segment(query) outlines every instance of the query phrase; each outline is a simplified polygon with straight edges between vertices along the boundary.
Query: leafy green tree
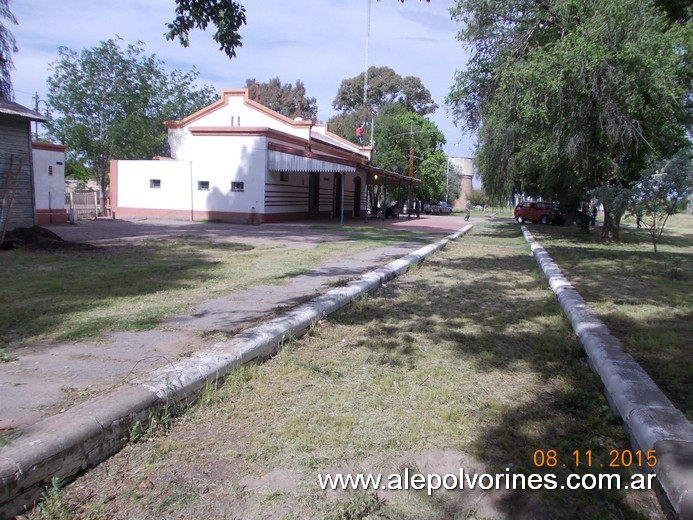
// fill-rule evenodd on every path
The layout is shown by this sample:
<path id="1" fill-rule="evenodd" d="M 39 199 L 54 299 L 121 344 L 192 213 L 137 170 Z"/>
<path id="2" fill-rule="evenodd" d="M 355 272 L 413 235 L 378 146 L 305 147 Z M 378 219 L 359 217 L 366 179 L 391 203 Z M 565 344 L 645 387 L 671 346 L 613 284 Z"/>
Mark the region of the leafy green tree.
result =
<path id="1" fill-rule="evenodd" d="M 173 22 L 167 24 L 168 31 L 165 36 L 169 40 L 178 39 L 179 43 L 185 47 L 189 46 L 189 34 L 191 30 L 197 29 L 205 30 L 210 24 L 217 28 L 213 38 L 230 59 L 236 56 L 236 48 L 242 46 L 239 28 L 246 23 L 245 9 L 241 3 L 233 0 L 175 0 L 176 6 L 176 16 Z"/>
<path id="2" fill-rule="evenodd" d="M 9 0 L 0 0 L 0 99 L 13 100 L 13 94 L 11 78 L 11 72 L 14 68 L 12 54 L 17 52 L 17 48 L 15 39 L 12 33 L 3 22 L 4 19 L 11 24 L 17 25 L 17 20 L 9 8 Z"/>
<path id="3" fill-rule="evenodd" d="M 176 5 L 174 21 L 167 24 L 168 31 L 165 36 L 169 40 L 177 39 L 185 47 L 189 47 L 189 32 L 195 29 L 205 30 L 211 25 L 217 28 L 213 38 L 230 59 L 235 57 L 237 48 L 242 46 L 240 27 L 246 23 L 245 9 L 241 3 L 235 0 L 175 0 Z M 404 0 L 400 0 L 403 4 Z"/>
<path id="4" fill-rule="evenodd" d="M 670 216 L 684 209 L 689 197 L 693 191 L 693 152 L 690 148 L 681 150 L 667 161 L 658 163 L 655 168 L 645 170 L 642 177 L 632 190 L 632 213 L 640 217 L 651 238 L 655 254 L 667 221 Z"/>
<path id="5" fill-rule="evenodd" d="M 84 183 L 88 182 L 91 178 L 91 173 L 85 164 L 68 155 L 65 162 L 65 178 L 75 180 Z"/>
<path id="6" fill-rule="evenodd" d="M 373 164 L 378 167 L 403 174 L 408 176 L 410 162 L 412 158 L 413 176 L 423 181 L 417 188 L 418 196 L 424 200 L 443 200 L 445 194 L 446 158 L 441 146 L 446 142 L 444 136 L 434 123 L 420 115 L 409 111 L 399 103 L 391 103 L 383 106 L 375 120 L 375 152 L 373 158 Z"/>
<path id="7" fill-rule="evenodd" d="M 470 196 L 470 200 L 473 206 L 479 206 L 486 207 L 489 203 L 487 197 L 483 189 L 479 190 L 473 190 Z"/>
<path id="8" fill-rule="evenodd" d="M 248 88 L 250 98 L 258 101 L 263 105 L 283 115 L 292 119 L 299 116 L 305 119 L 310 119 L 317 122 L 317 111 L 318 113 L 317 100 L 315 97 L 307 98 L 305 86 L 301 80 L 297 80 L 295 86 L 290 83 L 282 84 L 280 78 L 276 77 L 271 79 L 266 83 L 259 83 L 254 79 L 246 79 L 246 88 Z"/>
<path id="9" fill-rule="evenodd" d="M 116 40 L 103 41 L 98 47 L 76 52 L 64 47 L 59 48 L 59 59 L 51 65 L 52 73 L 48 80 L 47 103 L 53 116 L 47 125 L 50 135 L 65 145 L 76 160 L 87 165 L 104 194 L 107 186 L 110 159 L 145 159 L 157 155 L 169 155 L 167 133 L 163 124 L 164 120 L 181 118 L 209 104 L 218 97 L 210 86 L 200 88 L 195 85 L 197 71 L 165 73 L 161 62 L 153 55 L 145 56 L 143 44 L 128 45 L 123 51 Z"/>
<path id="10" fill-rule="evenodd" d="M 330 118 L 327 123 L 329 131 L 338 135 L 356 144 L 357 144 L 356 129 L 358 127 L 363 123 L 362 115 L 357 111 L 351 111 L 338 114 Z M 370 143 L 370 121 L 366 121 L 366 125 L 363 130 L 363 135 L 364 143 Z"/>
<path id="11" fill-rule="evenodd" d="M 388 67 L 373 67 L 368 68 L 368 81 L 366 113 L 360 115 L 364 119 L 370 119 L 369 115 L 377 113 L 384 104 L 396 102 L 402 104 L 409 111 L 424 115 L 434 112 L 438 107 L 433 101 L 430 93 L 418 77 L 410 76 L 403 78 L 392 69 Z M 333 103 L 334 108 L 343 112 L 359 111 L 363 109 L 364 72 L 353 78 L 343 80 Z"/>
<path id="12" fill-rule="evenodd" d="M 594 187 L 619 184 L 626 186 L 636 179 L 649 157 L 666 157 L 686 145 L 691 125 L 691 93 L 693 36 L 688 25 L 671 22 L 653 1 L 629 0 L 605 0 L 598 2 L 511 0 L 459 0 L 452 16 L 465 24 L 459 37 L 476 50 L 467 70 L 459 73 L 447 100 L 456 119 L 470 129 L 479 129 L 478 165 L 485 186 L 493 200 L 503 199 L 514 191 L 551 198 L 566 196 L 575 200 Z M 610 218 L 608 203 L 601 236 L 605 240 L 618 240 L 618 218 Z"/>

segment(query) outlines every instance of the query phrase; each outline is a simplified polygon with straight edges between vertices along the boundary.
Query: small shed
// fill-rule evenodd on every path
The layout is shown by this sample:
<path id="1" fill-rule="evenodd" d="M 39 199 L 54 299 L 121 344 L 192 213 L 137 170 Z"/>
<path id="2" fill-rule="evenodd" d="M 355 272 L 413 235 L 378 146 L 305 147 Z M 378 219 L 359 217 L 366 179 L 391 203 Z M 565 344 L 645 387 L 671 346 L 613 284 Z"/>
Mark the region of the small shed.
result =
<path id="1" fill-rule="evenodd" d="M 32 173 L 33 169 L 31 135 L 30 125 L 32 121 L 45 122 L 46 118 L 42 115 L 12 101 L 0 99 L 0 233 L 19 227 L 29 227 L 35 225 L 35 204 Z"/>

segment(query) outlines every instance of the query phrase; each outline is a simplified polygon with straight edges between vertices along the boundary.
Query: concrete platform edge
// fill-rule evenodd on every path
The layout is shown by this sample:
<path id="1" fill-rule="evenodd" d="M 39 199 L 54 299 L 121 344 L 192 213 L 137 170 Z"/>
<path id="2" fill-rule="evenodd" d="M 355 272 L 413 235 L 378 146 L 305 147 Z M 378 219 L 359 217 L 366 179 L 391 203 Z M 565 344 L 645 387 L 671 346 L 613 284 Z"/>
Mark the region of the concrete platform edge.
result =
<path id="1" fill-rule="evenodd" d="M 522 231 L 537 261 L 588 356 L 589 365 L 601 378 L 606 396 L 613 413 L 620 418 L 634 450 L 653 451 L 658 458 L 655 468 L 643 468 L 649 471 L 654 470 L 659 487 L 657 494 L 663 509 L 670 518 L 681 520 L 693 518 L 693 426 L 683 413 L 675 407 L 643 369 L 623 350 L 620 341 L 614 337 L 569 283 L 543 247 L 535 240 L 526 226 L 522 226 Z"/>
<path id="2" fill-rule="evenodd" d="M 347 305 L 363 294 L 373 291 L 447 245 L 450 240 L 457 240 L 474 226 L 470 224 L 440 240 L 421 248 L 364 275 L 359 279 L 332 290 L 262 325 L 245 330 L 229 341 L 216 344 L 211 348 L 152 372 L 148 376 L 37 423 L 30 433 L 0 448 L 0 518 L 10 518 L 33 507 L 55 478 L 61 486 L 71 482 L 81 473 L 97 465 L 119 451 L 127 442 L 135 424 L 144 424 L 155 414 L 170 407 L 186 407 L 192 404 L 205 385 L 225 376 L 228 372 L 245 363 L 268 358 L 288 339 L 302 335 L 313 323 Z"/>

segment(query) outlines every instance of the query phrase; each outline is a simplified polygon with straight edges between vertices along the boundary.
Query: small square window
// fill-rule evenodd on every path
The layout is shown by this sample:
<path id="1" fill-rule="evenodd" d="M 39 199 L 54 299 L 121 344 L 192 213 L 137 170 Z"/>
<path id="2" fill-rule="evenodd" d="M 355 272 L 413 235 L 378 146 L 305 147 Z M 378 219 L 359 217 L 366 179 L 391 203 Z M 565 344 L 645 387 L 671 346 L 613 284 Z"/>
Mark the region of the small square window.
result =
<path id="1" fill-rule="evenodd" d="M 231 191 L 238 192 L 243 192 L 244 190 L 244 182 L 231 182 Z"/>
<path id="2" fill-rule="evenodd" d="M 280 181 L 284 182 L 288 182 L 289 180 L 289 176 L 288 172 L 280 172 Z"/>
<path id="3" fill-rule="evenodd" d="M 198 191 L 209 191 L 210 187 L 209 181 L 198 181 Z"/>
<path id="4" fill-rule="evenodd" d="M 150 188 L 160 188 L 161 186 L 161 180 L 159 179 L 150 179 Z"/>

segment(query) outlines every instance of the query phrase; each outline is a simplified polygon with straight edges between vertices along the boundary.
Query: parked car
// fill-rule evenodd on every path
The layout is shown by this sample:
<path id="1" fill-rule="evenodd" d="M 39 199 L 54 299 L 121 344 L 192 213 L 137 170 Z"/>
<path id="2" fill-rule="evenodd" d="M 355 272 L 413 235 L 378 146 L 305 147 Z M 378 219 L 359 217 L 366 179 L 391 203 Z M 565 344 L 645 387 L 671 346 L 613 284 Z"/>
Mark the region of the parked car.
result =
<path id="1" fill-rule="evenodd" d="M 530 222 L 544 224 L 555 224 L 562 225 L 564 222 L 564 215 L 558 209 L 555 203 L 547 202 L 520 202 L 515 208 L 514 213 L 514 217 L 518 223 Z"/>
<path id="2" fill-rule="evenodd" d="M 424 213 L 427 214 L 448 214 L 448 215 L 452 213 L 452 207 L 444 201 L 440 201 L 436 204 L 431 203 L 424 205 Z"/>

